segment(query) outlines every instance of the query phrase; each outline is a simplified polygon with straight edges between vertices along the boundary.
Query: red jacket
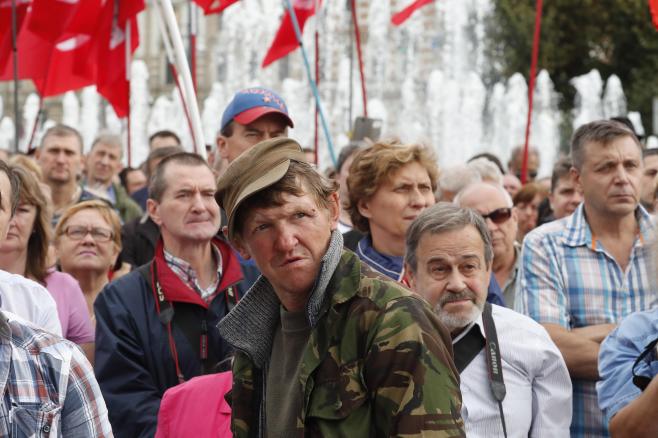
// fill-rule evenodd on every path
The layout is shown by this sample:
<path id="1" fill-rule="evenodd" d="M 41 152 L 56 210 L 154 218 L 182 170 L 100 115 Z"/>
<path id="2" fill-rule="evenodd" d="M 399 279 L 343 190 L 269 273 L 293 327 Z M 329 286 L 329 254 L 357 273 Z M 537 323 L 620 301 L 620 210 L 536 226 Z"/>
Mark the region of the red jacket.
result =
<path id="1" fill-rule="evenodd" d="M 158 423 L 155 438 L 193 437 L 226 438 L 232 437 L 230 428 L 231 424 L 231 409 L 223 396 L 231 389 L 232 381 L 232 372 L 226 372 L 196 377 L 184 383 L 167 390 L 163 396 L 158 416 Z"/>

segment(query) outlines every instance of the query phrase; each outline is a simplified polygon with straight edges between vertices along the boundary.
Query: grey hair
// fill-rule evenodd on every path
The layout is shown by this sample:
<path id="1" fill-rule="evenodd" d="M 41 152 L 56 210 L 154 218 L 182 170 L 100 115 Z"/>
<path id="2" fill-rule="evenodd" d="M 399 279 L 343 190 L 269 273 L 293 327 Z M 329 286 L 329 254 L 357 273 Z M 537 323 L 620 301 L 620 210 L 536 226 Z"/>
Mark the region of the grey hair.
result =
<path id="1" fill-rule="evenodd" d="M 502 184 L 502 174 L 499 169 L 494 163 L 489 160 L 485 158 L 479 158 L 472 161 L 467 164 L 468 167 L 477 171 L 483 181 L 488 181 L 493 182 L 498 184 Z"/>
<path id="2" fill-rule="evenodd" d="M 485 184 L 494 188 L 498 190 L 504 198 L 506 203 L 507 207 L 512 208 L 514 205 L 512 197 L 502 185 L 484 182 L 480 183 L 475 183 L 470 185 L 466 187 L 457 194 L 454 199 L 453 202 L 454 205 L 461 207 L 461 199 L 464 195 L 466 193 L 477 186 L 481 184 Z"/>
<path id="3" fill-rule="evenodd" d="M 572 164 L 577 170 L 581 170 L 585 159 L 585 146 L 589 143 L 597 143 L 604 146 L 621 137 L 630 137 L 642 152 L 642 147 L 634 132 L 627 126 L 620 122 L 612 120 L 598 120 L 580 126 L 574 133 L 571 140 L 571 156 Z"/>
<path id="4" fill-rule="evenodd" d="M 482 179 L 478 170 L 465 164 L 460 164 L 444 169 L 438 180 L 439 189 L 442 191 L 446 190 L 455 193 L 457 193 L 466 187 L 474 183 L 480 182 Z"/>
<path id="5" fill-rule="evenodd" d="M 103 132 L 96 137 L 93 141 L 90 148 L 90 153 L 97 145 L 102 144 L 113 147 L 119 148 L 121 158 L 123 154 L 123 146 L 122 141 L 120 136 L 109 132 Z"/>
<path id="6" fill-rule="evenodd" d="M 451 203 L 440 202 L 424 210 L 412 223 L 407 231 L 406 240 L 406 249 L 404 258 L 405 262 L 414 274 L 417 269 L 417 262 L 416 253 L 420 240 L 425 234 L 429 233 L 434 235 L 462 229 L 468 226 L 472 226 L 476 228 L 482 239 L 484 246 L 484 252 L 485 262 L 489 267 L 493 259 L 493 250 L 491 237 L 484 219 L 474 210 L 465 208 L 461 208 Z"/>

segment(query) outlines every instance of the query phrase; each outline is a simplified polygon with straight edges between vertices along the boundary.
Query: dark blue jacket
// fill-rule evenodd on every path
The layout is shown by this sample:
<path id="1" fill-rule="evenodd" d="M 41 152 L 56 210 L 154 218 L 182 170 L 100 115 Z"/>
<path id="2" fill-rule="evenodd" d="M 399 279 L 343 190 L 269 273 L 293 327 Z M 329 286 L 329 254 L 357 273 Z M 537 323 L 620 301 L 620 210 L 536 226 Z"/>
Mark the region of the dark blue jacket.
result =
<path id="1" fill-rule="evenodd" d="M 176 372 L 175 355 L 185 380 L 214 370 L 204 368 L 200 356 L 200 335 L 189 337 L 180 327 L 181 318 L 200 322 L 205 318 L 207 322 L 209 358 L 220 360 L 230 355 L 230 347 L 221 337 L 216 327 L 221 318 L 228 313 L 228 290 L 230 286 L 239 297 L 248 285 L 241 284 L 242 274 L 238 258 L 225 242 L 215 239 L 214 243 L 221 251 L 223 263 L 223 275 L 215 296 L 208 305 L 199 295 L 181 281 L 164 261 L 161 241 L 156 249 L 155 263 L 157 275 L 165 300 L 170 302 L 174 311 L 171 329 L 177 355 L 173 354 L 167 327 L 161 320 L 156 305 L 156 293 L 140 271 L 134 271 L 109 284 L 97 298 L 94 307 L 97 321 L 96 332 L 95 372 L 108 408 L 110 421 L 116 437 L 152 437 L 155 433 L 160 402 L 165 390 L 180 383 Z"/>

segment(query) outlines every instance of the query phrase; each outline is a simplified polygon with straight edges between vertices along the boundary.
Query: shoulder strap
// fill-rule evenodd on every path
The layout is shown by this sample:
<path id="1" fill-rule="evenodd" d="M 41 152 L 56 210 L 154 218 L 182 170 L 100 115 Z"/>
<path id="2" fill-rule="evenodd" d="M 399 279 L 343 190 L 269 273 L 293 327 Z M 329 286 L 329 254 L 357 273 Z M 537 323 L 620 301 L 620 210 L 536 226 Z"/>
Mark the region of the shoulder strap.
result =
<path id="1" fill-rule="evenodd" d="M 492 315 L 492 305 L 486 302 L 482 313 L 484 330 L 486 335 L 486 355 L 489 378 L 491 390 L 494 398 L 497 402 L 499 407 L 500 415 L 504 436 L 507 437 L 505 420 L 502 406 L 502 402 L 506 394 L 506 390 L 504 382 L 502 364 L 496 330 Z"/>
<path id="2" fill-rule="evenodd" d="M 652 352 L 656 347 L 658 343 L 658 338 L 649 343 L 635 361 L 632 367 L 633 381 L 634 385 L 643 391 L 645 390 L 647 386 L 651 383 L 652 378 L 636 374 L 636 369 L 640 362 Z"/>

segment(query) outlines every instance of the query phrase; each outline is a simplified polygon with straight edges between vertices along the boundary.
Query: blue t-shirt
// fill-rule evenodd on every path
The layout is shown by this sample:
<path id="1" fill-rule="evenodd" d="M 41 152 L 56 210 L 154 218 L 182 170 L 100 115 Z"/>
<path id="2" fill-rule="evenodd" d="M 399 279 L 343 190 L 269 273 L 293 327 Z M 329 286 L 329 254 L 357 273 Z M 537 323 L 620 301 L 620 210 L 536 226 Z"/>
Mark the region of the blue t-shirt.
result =
<path id="1" fill-rule="evenodd" d="M 652 310 L 634 313 L 625 318 L 615 330 L 611 332 L 601 345 L 599 356 L 599 372 L 601 379 L 596 385 L 597 389 L 599 405 L 605 416 L 607 423 L 620 410 L 640 395 L 641 391 L 633 382 L 633 365 L 638 357 L 652 341 L 658 338 L 658 308 Z M 639 363 L 635 370 L 636 374 L 651 378 L 658 374 L 658 360 L 654 350 Z"/>

